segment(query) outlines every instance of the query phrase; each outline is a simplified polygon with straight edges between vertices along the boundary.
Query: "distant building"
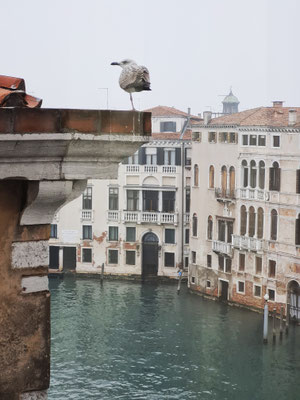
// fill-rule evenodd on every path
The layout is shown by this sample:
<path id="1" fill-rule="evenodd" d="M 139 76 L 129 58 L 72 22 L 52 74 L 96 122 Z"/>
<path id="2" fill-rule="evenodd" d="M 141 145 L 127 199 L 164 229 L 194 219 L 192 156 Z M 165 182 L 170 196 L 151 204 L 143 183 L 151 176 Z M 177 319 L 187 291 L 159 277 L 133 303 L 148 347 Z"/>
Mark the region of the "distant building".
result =
<path id="1" fill-rule="evenodd" d="M 223 114 L 230 114 L 237 113 L 238 111 L 238 109 L 239 101 L 237 97 L 233 95 L 231 88 L 230 91 L 229 95 L 226 96 L 222 102 L 223 104 Z"/>
<path id="2" fill-rule="evenodd" d="M 291 304 L 291 316 L 300 320 L 300 144 L 299 140 L 300 126 L 300 108 L 283 107 L 281 102 L 274 102 L 272 107 L 262 107 L 212 119 L 207 114 L 205 122 L 192 128 L 197 132 L 197 138 L 192 141 L 191 235 L 190 242 L 189 285 L 191 289 L 212 296 L 221 298 L 251 307 L 262 308 L 264 304 L 263 295 L 268 294 L 272 308 L 276 307 L 278 312 L 281 305 Z"/>
<path id="3" fill-rule="evenodd" d="M 105 273 L 115 275 L 124 275 L 177 277 L 178 268 L 184 266 L 187 271 L 189 252 L 189 209 L 190 201 L 191 129 L 185 132 L 182 140 L 178 139 L 188 117 L 191 124 L 200 122 L 202 118 L 168 107 L 159 106 L 146 111 L 152 112 L 152 140 L 131 157 L 119 165 L 118 180 L 90 181 L 86 190 L 81 198 L 75 200 L 59 211 L 52 226 L 52 235 L 50 251 L 50 268 L 74 269 L 78 272 L 100 272 L 101 264 L 105 264 Z"/>

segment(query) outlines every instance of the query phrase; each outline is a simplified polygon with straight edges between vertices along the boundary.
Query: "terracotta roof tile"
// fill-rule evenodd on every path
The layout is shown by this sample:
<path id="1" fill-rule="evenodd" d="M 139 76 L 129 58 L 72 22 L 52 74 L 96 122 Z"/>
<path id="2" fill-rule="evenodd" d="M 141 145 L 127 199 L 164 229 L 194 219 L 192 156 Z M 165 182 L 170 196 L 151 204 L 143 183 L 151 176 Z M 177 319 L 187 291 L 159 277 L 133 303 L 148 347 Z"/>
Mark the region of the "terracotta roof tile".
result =
<path id="1" fill-rule="evenodd" d="M 295 110 L 298 116 L 297 122 L 293 127 L 300 127 L 300 107 L 261 107 L 252 109 L 233 114 L 227 115 L 212 119 L 208 125 L 227 125 L 250 126 L 259 126 L 282 127 L 286 127 L 290 126 L 288 120 L 289 122 L 289 110 Z"/>
<path id="2" fill-rule="evenodd" d="M 20 78 L 5 76 L 0 74 L 0 107 L 21 107 L 34 108 L 41 107 L 42 101 L 41 99 L 26 94 L 25 83 L 24 79 Z"/>
<path id="3" fill-rule="evenodd" d="M 152 138 L 156 140 L 156 139 L 163 140 L 179 140 L 180 138 L 180 132 L 175 132 L 177 133 L 171 132 L 166 132 L 162 133 L 160 132 L 158 133 L 152 132 Z M 189 129 L 187 129 L 183 137 L 184 140 L 191 140 L 192 136 L 192 131 Z"/>
<path id="4" fill-rule="evenodd" d="M 167 117 L 180 116 L 187 117 L 189 114 L 173 107 L 163 106 L 158 106 L 143 111 L 147 112 L 151 112 L 153 117 Z M 191 115 L 191 119 L 195 119 L 199 121 L 203 120 L 201 118 L 197 116 Z"/>

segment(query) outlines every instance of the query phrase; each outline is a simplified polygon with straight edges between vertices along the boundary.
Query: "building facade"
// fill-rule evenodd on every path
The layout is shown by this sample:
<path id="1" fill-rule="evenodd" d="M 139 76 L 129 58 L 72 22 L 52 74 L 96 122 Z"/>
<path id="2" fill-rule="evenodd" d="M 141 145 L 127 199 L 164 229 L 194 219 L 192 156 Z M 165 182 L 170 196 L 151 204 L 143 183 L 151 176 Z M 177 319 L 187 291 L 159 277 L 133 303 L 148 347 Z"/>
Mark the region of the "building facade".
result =
<path id="1" fill-rule="evenodd" d="M 192 166 L 193 172 L 191 194 L 191 219 L 192 223 L 190 244 L 189 283 L 191 289 L 212 296 L 256 308 L 262 308 L 264 304 L 263 295 L 268 294 L 271 305 L 279 311 L 280 307 L 289 304 L 291 318 L 300 318 L 300 247 L 300 225 L 299 221 L 300 203 L 300 180 L 299 165 L 300 147 L 299 136 L 300 126 L 298 117 L 300 109 L 283 107 L 281 102 L 274 102 L 272 107 L 263 107 L 217 118 L 211 120 L 209 114 L 205 116 L 205 123 L 193 128 L 197 133 L 192 145 Z"/>
<path id="2" fill-rule="evenodd" d="M 114 275 L 151 277 L 156 276 L 174 278 L 178 276 L 178 269 L 184 267 L 187 272 L 189 253 L 189 220 L 191 157 L 191 132 L 186 132 L 182 140 L 178 139 L 189 114 L 172 108 L 161 106 L 150 110 L 152 114 L 152 129 L 155 129 L 150 142 L 142 147 L 132 156 L 119 165 L 117 180 L 90 180 L 82 197 L 73 201 L 57 213 L 52 225 L 50 255 L 50 269 L 75 270 L 80 273 L 99 273 L 103 263 L 105 274 Z M 196 122 L 201 118 L 193 117 Z"/>

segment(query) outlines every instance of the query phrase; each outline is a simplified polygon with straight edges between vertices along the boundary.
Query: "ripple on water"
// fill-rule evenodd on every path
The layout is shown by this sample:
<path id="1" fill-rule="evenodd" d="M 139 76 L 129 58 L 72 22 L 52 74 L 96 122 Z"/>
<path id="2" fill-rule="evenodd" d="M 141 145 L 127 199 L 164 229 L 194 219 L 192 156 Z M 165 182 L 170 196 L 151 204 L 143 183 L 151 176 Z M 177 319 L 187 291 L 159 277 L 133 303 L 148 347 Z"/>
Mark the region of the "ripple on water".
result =
<path id="1" fill-rule="evenodd" d="M 184 289 L 178 297 L 175 285 L 146 285 L 123 282 L 105 281 L 102 288 L 96 279 L 77 279 L 65 277 L 63 281 L 50 282 L 52 315 L 51 386 L 49 392 L 49 400 L 73 399 L 122 400 L 140 399 L 151 400 L 230 399 L 255 400 L 298 399 L 298 389 L 300 362 L 300 329 L 291 328 L 289 336 L 278 346 L 262 346 L 261 339 L 262 322 L 261 315 L 229 307 L 191 295 Z"/>

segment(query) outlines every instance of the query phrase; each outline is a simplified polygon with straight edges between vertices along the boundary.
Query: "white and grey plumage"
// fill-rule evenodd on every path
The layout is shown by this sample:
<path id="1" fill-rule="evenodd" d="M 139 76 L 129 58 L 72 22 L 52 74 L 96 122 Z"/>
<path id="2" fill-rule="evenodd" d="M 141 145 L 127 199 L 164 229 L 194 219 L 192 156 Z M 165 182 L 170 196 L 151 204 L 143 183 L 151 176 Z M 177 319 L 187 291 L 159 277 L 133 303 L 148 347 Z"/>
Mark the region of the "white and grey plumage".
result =
<path id="1" fill-rule="evenodd" d="M 138 66 L 134 60 L 126 59 L 120 62 L 112 62 L 111 65 L 119 65 L 122 69 L 122 71 L 119 80 L 119 84 L 122 89 L 130 94 L 130 98 L 133 110 L 135 110 L 133 103 L 132 94 L 134 92 L 138 92 L 146 90 L 147 91 L 151 90 L 150 85 L 150 77 L 148 69 L 144 66 Z"/>

